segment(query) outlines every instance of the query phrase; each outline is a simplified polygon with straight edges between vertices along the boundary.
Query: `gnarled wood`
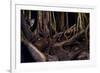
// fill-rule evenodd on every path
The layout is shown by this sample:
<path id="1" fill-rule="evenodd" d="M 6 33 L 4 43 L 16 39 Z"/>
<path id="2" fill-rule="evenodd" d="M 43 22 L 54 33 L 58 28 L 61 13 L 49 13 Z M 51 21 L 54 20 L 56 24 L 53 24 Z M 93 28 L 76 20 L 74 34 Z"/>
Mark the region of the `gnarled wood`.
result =
<path id="1" fill-rule="evenodd" d="M 21 40 L 22 43 L 27 46 L 28 49 L 34 59 L 38 62 L 45 62 L 46 60 L 46 58 L 44 54 L 37 49 L 38 48 L 34 46 L 34 45 L 27 41 L 23 40 Z"/>

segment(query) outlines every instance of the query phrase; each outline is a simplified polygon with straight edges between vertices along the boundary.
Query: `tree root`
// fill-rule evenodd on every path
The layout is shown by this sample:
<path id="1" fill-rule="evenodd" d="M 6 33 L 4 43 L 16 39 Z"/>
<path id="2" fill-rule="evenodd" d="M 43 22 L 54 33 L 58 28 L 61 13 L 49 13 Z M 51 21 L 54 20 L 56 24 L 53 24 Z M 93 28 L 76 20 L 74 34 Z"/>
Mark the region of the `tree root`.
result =
<path id="1" fill-rule="evenodd" d="M 36 61 L 37 62 L 45 62 L 46 60 L 46 59 L 45 55 L 41 52 L 32 44 L 25 40 L 21 40 L 21 42 L 25 44 L 27 47 L 27 48 L 31 54 L 32 56 Z M 25 49 L 26 49 L 26 48 L 25 47 Z"/>
<path id="2" fill-rule="evenodd" d="M 85 32 L 89 27 L 88 25 L 85 30 L 81 30 L 81 31 L 77 33 L 69 39 L 61 42 L 57 43 L 54 44 L 53 47 L 62 46 L 65 44 L 68 45 L 72 44 L 74 40 L 75 41 L 78 37 L 79 38 L 81 34 L 82 36 L 83 32 L 84 34 Z"/>

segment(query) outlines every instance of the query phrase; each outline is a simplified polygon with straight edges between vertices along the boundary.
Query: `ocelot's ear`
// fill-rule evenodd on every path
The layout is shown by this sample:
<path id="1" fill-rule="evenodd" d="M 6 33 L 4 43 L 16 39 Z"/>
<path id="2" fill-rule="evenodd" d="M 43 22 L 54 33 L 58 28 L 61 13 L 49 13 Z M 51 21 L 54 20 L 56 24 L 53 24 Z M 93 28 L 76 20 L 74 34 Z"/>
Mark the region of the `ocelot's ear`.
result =
<path id="1" fill-rule="evenodd" d="M 30 26 L 32 27 L 34 25 L 35 21 L 35 19 L 31 19 L 30 22 Z"/>

